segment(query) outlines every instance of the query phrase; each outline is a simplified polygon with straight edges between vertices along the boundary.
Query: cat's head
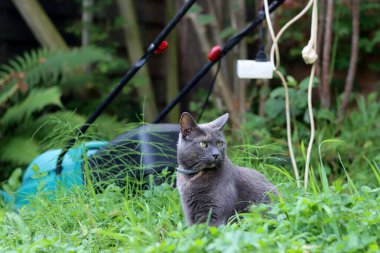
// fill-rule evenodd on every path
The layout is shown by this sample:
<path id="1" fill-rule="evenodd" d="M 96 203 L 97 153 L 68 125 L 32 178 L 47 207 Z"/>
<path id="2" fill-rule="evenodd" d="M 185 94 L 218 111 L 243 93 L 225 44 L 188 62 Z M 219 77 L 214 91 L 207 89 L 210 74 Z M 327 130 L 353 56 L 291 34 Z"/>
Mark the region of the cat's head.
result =
<path id="1" fill-rule="evenodd" d="M 198 125 L 190 114 L 185 112 L 181 115 L 180 124 L 181 129 L 177 149 L 177 153 L 178 163 L 186 169 L 197 170 L 201 170 L 205 168 L 212 168 L 218 166 L 225 159 L 226 153 L 226 142 L 223 134 L 222 129 L 228 119 L 228 114 L 225 114 L 213 121 L 208 123 Z"/>

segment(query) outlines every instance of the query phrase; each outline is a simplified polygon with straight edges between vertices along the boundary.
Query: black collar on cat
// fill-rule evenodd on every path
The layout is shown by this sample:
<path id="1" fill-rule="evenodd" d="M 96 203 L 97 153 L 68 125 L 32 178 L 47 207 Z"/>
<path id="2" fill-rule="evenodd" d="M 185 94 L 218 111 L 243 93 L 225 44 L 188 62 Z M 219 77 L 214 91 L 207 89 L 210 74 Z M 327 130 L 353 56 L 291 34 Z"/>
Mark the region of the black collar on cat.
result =
<path id="1" fill-rule="evenodd" d="M 207 167 L 200 170 L 196 170 L 184 169 L 177 168 L 176 170 L 181 173 L 186 175 L 190 175 L 198 173 L 205 170 L 211 169 L 212 168 L 207 168 Z"/>
<path id="2" fill-rule="evenodd" d="M 203 170 L 190 170 L 177 168 L 177 171 L 183 174 L 190 175 L 195 174 Z"/>
<path id="3" fill-rule="evenodd" d="M 187 175 L 191 175 L 196 174 L 202 171 L 212 169 L 216 167 L 207 167 L 205 168 L 204 168 L 200 170 L 189 170 L 177 168 L 177 171 L 180 173 Z"/>

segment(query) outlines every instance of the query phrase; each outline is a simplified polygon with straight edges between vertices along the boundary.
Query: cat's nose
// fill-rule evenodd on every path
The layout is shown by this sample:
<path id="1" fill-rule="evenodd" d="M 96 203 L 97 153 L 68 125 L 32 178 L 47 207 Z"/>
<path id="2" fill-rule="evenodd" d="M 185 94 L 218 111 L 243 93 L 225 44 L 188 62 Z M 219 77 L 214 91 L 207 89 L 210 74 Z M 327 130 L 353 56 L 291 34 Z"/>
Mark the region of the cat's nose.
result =
<path id="1" fill-rule="evenodd" d="M 220 156 L 218 154 L 213 154 L 214 159 L 216 159 Z"/>

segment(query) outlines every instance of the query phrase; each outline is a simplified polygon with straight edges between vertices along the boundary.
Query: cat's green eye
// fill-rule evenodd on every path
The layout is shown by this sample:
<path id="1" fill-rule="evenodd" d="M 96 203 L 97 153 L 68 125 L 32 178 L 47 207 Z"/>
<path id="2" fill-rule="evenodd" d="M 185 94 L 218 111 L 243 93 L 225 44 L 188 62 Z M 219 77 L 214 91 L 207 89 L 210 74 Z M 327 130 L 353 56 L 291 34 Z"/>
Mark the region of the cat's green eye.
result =
<path id="1" fill-rule="evenodd" d="M 223 142 L 221 141 L 217 141 L 216 145 L 218 146 L 216 147 L 222 147 L 223 146 Z"/>
<path id="2" fill-rule="evenodd" d="M 199 141 L 199 146 L 203 148 L 206 148 L 207 147 L 207 143 L 202 141 L 200 143 Z"/>

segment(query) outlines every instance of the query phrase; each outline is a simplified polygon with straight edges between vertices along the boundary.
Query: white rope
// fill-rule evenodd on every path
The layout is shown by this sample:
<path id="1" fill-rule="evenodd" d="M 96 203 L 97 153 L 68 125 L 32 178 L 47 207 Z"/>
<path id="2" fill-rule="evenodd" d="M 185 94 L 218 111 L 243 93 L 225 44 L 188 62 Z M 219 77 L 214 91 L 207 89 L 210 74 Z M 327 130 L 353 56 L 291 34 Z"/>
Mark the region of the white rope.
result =
<path id="1" fill-rule="evenodd" d="M 307 188 L 309 165 L 311 151 L 314 138 L 314 133 L 315 131 L 313 114 L 312 109 L 312 85 L 315 73 L 315 63 L 318 58 L 316 51 L 317 25 L 318 20 L 317 5 L 317 0 L 310 0 L 304 9 L 296 16 L 292 19 L 278 32 L 277 36 L 275 36 L 269 12 L 268 0 L 264 0 L 264 6 L 267 24 L 268 24 L 268 29 L 273 42 L 270 54 L 270 59 L 273 64 L 273 68 L 275 72 L 281 80 L 285 91 L 285 106 L 286 112 L 287 134 L 288 144 L 290 156 L 298 188 L 300 188 L 300 184 L 299 173 L 295 159 L 292 145 L 291 130 L 288 87 L 286 80 L 278 68 L 280 64 L 280 56 L 278 46 L 278 40 L 287 29 L 298 20 L 313 6 L 313 15 L 311 31 L 311 38 L 307 46 L 302 51 L 303 60 L 308 64 L 313 64 L 311 71 L 308 90 L 308 105 L 311 128 L 311 134 L 307 153 L 305 171 L 305 188 Z M 276 65 L 274 62 L 274 52 L 276 59 Z"/>
<path id="2" fill-rule="evenodd" d="M 311 36 L 309 44 L 313 44 L 312 50 L 308 49 L 308 53 L 304 59 L 307 64 L 312 64 L 308 87 L 308 106 L 310 125 L 310 137 L 307 151 L 305 168 L 304 185 L 305 191 L 308 185 L 309 171 L 310 159 L 315 133 L 315 129 L 314 118 L 312 108 L 312 89 L 316 66 L 316 61 L 318 57 L 316 53 L 317 47 L 317 42 L 318 20 L 318 11 L 317 0 L 313 0 L 312 24 L 311 31 Z"/>
<path id="3" fill-rule="evenodd" d="M 274 51 L 275 46 L 274 45 L 276 42 L 276 45 L 279 39 L 287 29 L 302 17 L 305 15 L 310 8 L 313 2 L 312 1 L 312 0 L 308 2 L 308 3 L 303 10 L 292 19 L 289 21 L 281 28 L 276 37 L 276 39 L 271 48 L 270 59 L 273 59 Z"/>

